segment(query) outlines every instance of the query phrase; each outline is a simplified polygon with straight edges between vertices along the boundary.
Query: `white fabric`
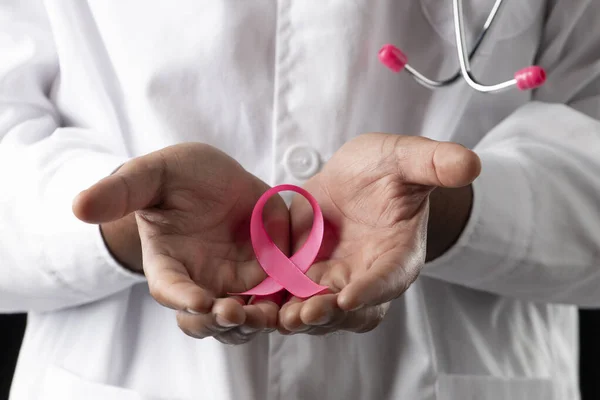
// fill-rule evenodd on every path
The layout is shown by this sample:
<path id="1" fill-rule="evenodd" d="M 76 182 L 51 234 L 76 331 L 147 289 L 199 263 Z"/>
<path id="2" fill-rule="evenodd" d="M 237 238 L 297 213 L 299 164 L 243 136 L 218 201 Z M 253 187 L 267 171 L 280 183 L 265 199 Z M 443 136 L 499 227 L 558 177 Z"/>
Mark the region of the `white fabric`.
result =
<path id="1" fill-rule="evenodd" d="M 449 76 L 457 67 L 448 0 L 273 0 L 155 1 L 133 0 L 2 0 L 0 12 L 0 312 L 29 311 L 29 321 L 10 399 L 43 399 L 340 399 L 481 400 L 578 399 L 576 307 L 600 305 L 599 241 L 600 153 L 600 55 L 599 1 L 509 0 L 474 63 L 475 74 L 486 83 L 506 80 L 519 68 L 537 61 L 549 70 L 548 84 L 534 93 L 514 91 L 487 96 L 471 91 L 464 82 L 433 92 L 419 86 L 405 74 L 395 75 L 377 63 L 377 50 L 387 42 L 404 48 L 412 64 L 430 76 Z M 178 330 L 173 312 L 154 303 L 143 279 L 120 268 L 104 247 L 97 228 L 76 221 L 70 210 L 72 197 L 128 159 L 182 141 L 202 141 L 221 148 L 266 182 L 301 184 L 349 138 L 368 131 L 409 133 L 458 142 L 477 150 L 483 161 L 483 175 L 475 182 L 473 215 L 457 246 L 429 265 L 408 292 L 394 303 L 384 323 L 372 333 L 318 337 L 269 335 L 237 348 L 189 338 Z M 465 0 L 466 21 L 471 42 L 494 0 Z"/>

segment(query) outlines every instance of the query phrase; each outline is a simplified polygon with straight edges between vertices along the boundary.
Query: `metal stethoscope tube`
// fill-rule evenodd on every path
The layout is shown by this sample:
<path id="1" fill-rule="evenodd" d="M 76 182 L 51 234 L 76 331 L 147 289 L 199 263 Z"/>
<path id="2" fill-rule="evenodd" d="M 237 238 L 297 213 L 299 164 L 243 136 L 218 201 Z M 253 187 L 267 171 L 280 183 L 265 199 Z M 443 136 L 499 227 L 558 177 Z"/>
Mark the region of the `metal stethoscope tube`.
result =
<path id="1" fill-rule="evenodd" d="M 450 85 L 456 82 L 461 76 L 472 89 L 485 93 L 495 93 L 516 86 L 522 90 L 529 90 L 540 86 L 545 82 L 546 76 L 544 69 L 538 66 L 527 67 L 515 73 L 514 78 L 497 84 L 486 85 L 479 82 L 472 76 L 470 62 L 475 55 L 495 20 L 504 0 L 496 0 L 471 51 L 467 51 L 464 26 L 462 0 L 453 0 L 453 15 L 455 36 L 459 66 L 459 70 L 449 78 L 441 80 L 430 79 L 409 64 L 406 55 L 393 45 L 386 45 L 379 51 L 379 57 L 382 63 L 395 72 L 404 70 L 423 86 L 434 89 Z"/>

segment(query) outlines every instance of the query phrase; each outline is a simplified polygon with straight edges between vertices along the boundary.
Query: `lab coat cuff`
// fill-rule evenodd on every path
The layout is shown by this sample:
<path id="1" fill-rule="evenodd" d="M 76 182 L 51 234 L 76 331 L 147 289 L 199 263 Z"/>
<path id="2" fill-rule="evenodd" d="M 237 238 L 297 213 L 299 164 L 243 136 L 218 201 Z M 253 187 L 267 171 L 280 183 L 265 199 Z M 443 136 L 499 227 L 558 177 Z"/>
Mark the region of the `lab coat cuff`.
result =
<path id="1" fill-rule="evenodd" d="M 48 266 L 50 276 L 73 294 L 85 301 L 92 301 L 121 291 L 137 283 L 145 281 L 145 277 L 123 267 L 114 258 L 106 246 L 98 225 L 81 222 L 73 215 L 67 217 L 62 213 L 57 214 L 63 214 L 62 218 L 54 223 L 55 234 L 48 240 L 57 242 L 53 245 L 45 246 L 48 250 L 49 261 Z M 65 204 L 69 204 L 78 192 L 87 188 L 112 173 L 128 159 L 104 153 L 90 152 L 69 160 L 67 168 L 63 168 L 54 179 L 53 186 L 66 188 L 70 188 L 59 199 L 54 196 L 53 200 Z M 69 248 L 65 248 L 65 243 L 69 243 Z"/>
<path id="2" fill-rule="evenodd" d="M 482 162 L 482 173 L 473 183 L 473 201 L 470 219 L 455 245 L 442 256 L 426 264 L 422 270 L 423 275 L 453 283 L 476 288 L 480 285 L 488 287 L 494 282 L 494 277 L 518 266 L 526 256 L 533 231 L 533 206 L 532 191 L 526 171 L 513 154 L 493 150 L 478 152 Z"/>

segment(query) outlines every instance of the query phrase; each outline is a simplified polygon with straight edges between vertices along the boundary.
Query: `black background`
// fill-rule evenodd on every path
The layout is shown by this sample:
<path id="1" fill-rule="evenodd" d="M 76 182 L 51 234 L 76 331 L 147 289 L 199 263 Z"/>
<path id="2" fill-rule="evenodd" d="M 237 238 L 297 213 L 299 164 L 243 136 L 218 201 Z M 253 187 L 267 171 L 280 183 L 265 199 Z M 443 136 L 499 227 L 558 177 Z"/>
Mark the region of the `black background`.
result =
<path id="1" fill-rule="evenodd" d="M 580 311 L 580 319 L 581 357 L 580 355 L 582 400 L 596 400 L 600 398 L 600 311 L 587 311 Z M 9 387 L 21 342 L 26 320 L 25 315 L 0 315 L 0 399 L 4 400 L 8 398 Z"/>
<path id="2" fill-rule="evenodd" d="M 596 400 L 600 399 L 600 311 L 596 310 L 582 310 L 580 313 L 580 379 L 582 396 L 582 400 Z"/>
<path id="3" fill-rule="evenodd" d="M 23 315 L 4 315 L 0 314 L 0 399 L 4 400 L 8 399 L 8 393 L 12 377 L 26 322 L 26 317 Z"/>

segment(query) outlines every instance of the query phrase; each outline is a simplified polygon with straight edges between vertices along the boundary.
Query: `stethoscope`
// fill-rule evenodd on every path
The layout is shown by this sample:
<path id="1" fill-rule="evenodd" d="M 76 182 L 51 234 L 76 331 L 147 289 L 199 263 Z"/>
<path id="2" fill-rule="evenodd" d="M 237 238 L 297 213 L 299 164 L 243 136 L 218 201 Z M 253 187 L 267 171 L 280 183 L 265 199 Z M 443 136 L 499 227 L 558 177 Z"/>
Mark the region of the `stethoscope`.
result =
<path id="1" fill-rule="evenodd" d="M 379 53 L 379 60 L 394 72 L 406 71 L 420 84 L 431 89 L 447 86 L 456 82 L 461 76 L 473 90 L 485 93 L 491 93 L 501 91 L 515 86 L 522 91 L 536 88 L 545 83 L 546 74 L 543 68 L 538 66 L 529 66 L 516 72 L 513 79 L 493 85 L 485 85 L 477 81 L 471 73 L 471 67 L 470 63 L 487 34 L 498 13 L 503 0 L 496 0 L 490 13 L 470 53 L 467 52 L 463 20 L 462 0 L 453 0 L 453 13 L 455 37 L 460 69 L 450 78 L 442 80 L 434 80 L 426 77 L 408 63 L 408 58 L 401 50 L 390 44 L 384 45 Z"/>

